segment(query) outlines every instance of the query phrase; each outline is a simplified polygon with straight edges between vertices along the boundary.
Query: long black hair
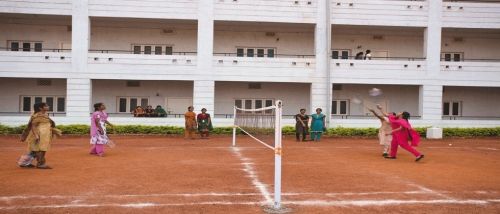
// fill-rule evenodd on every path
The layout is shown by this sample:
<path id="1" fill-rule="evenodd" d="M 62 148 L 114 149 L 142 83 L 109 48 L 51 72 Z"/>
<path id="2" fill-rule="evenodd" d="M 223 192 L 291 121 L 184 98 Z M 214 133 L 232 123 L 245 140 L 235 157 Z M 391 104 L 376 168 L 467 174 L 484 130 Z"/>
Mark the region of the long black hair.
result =
<path id="1" fill-rule="evenodd" d="M 94 111 L 98 111 L 99 109 L 103 104 L 104 103 L 97 103 L 95 104 L 94 105 Z"/>
<path id="2" fill-rule="evenodd" d="M 405 111 L 402 113 L 402 118 L 406 120 L 410 119 L 410 113 Z"/>
<path id="3" fill-rule="evenodd" d="M 42 110 L 39 110 L 47 105 L 45 102 L 41 102 L 39 103 L 35 103 L 33 107 L 34 107 L 34 112 L 37 113 L 41 111 Z"/>

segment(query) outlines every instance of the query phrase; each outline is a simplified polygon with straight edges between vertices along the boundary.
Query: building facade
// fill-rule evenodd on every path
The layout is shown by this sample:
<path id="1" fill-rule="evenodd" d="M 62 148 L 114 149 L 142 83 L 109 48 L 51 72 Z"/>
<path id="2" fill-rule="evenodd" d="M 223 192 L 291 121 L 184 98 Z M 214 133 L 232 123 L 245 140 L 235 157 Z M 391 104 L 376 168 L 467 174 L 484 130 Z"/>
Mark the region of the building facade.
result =
<path id="1" fill-rule="evenodd" d="M 189 105 L 193 105 L 198 113 L 204 107 L 214 116 L 214 125 L 227 126 L 232 124 L 233 105 L 249 108 L 264 107 L 279 99 L 284 103 L 284 123 L 289 125 L 294 123 L 293 116 L 301 107 L 311 112 L 320 107 L 329 116 L 329 127 L 373 127 L 379 125 L 364 106 L 373 107 L 377 103 L 392 111 L 410 111 L 415 126 L 458 127 L 491 127 L 500 125 L 500 3 L 492 1 L 390 0 L 97 0 L 52 0 L 34 1 L 0 0 L 0 91 L 0 123 L 8 125 L 25 124 L 35 102 L 49 102 L 52 116 L 58 124 L 86 124 L 95 102 L 104 102 L 115 124 L 184 125 L 183 114 Z M 162 105 L 170 115 L 165 118 L 136 118 L 130 113 L 135 106 Z M 380 88 L 384 94 L 375 97 L 369 96 L 368 91 L 372 88 Z M 367 50 L 371 51 L 369 59 L 364 59 Z M 362 60 L 355 57 L 362 51 Z"/>

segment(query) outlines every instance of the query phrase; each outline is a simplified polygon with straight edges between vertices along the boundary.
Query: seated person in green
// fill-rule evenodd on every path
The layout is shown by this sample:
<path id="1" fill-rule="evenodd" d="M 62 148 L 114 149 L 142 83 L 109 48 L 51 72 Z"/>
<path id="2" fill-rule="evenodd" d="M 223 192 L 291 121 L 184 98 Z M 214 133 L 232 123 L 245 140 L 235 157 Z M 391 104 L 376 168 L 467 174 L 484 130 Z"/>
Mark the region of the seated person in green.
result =
<path id="1" fill-rule="evenodd" d="M 158 105 L 157 105 L 155 110 L 154 108 L 155 115 L 158 117 L 163 117 L 167 116 L 167 114 L 165 110 L 160 106 L 162 105 Z"/>

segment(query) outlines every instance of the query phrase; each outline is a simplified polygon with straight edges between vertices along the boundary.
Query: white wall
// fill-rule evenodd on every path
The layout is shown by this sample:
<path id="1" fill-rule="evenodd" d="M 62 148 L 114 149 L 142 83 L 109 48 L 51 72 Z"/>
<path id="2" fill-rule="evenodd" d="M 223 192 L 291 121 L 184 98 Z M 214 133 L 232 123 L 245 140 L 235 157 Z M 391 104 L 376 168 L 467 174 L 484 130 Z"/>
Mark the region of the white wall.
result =
<path id="1" fill-rule="evenodd" d="M 173 45 L 173 52 L 196 52 L 197 46 L 197 29 L 196 22 L 192 21 L 169 21 L 153 20 L 131 19 L 99 18 L 94 18 L 91 25 L 91 30 L 90 49 L 109 50 L 124 50 L 133 51 L 131 44 L 156 44 Z M 164 33 L 163 30 L 173 30 L 173 33 Z"/>
<path id="2" fill-rule="evenodd" d="M 305 24 L 287 24 L 251 23 L 238 23 L 216 22 L 215 26 L 214 47 L 214 53 L 236 53 L 236 47 L 272 47 L 276 48 L 276 54 L 307 55 L 314 55 L 314 26 Z M 276 36 L 266 36 L 266 32 L 274 32 Z"/>
<path id="3" fill-rule="evenodd" d="M 500 87 L 461 87 L 445 86 L 443 94 L 443 102 L 450 101 L 462 101 L 462 116 L 489 116 L 500 117 Z"/>
<path id="4" fill-rule="evenodd" d="M 33 15 L 0 15 L 0 38 L 0 47 L 8 47 L 7 40 L 14 40 L 43 41 L 43 48 L 56 49 L 61 49 L 61 42 L 67 43 L 71 43 L 71 31 L 67 31 L 71 24 L 71 16 L 55 16 Z"/>
<path id="5" fill-rule="evenodd" d="M 500 29 L 493 30 L 493 29 L 488 30 L 474 29 L 444 29 L 441 47 L 442 52 L 464 52 L 464 59 L 500 59 Z M 464 41 L 455 41 L 454 42 L 455 38 L 459 38 Z"/>
<path id="6" fill-rule="evenodd" d="M 110 113 L 117 113 L 117 97 L 123 96 L 126 97 L 134 96 L 141 97 L 149 97 L 149 104 L 153 106 L 160 105 L 165 109 L 165 99 L 174 97 L 179 98 L 192 98 L 193 94 L 193 81 L 140 81 L 140 87 L 126 87 L 126 80 L 92 80 L 92 103 L 103 102 L 107 107 L 107 111 Z M 159 96 L 155 95 L 159 92 Z"/>
<path id="7" fill-rule="evenodd" d="M 333 90 L 332 96 L 332 100 L 351 100 L 356 97 L 362 100 L 364 105 L 371 108 L 374 108 L 376 103 L 383 104 L 381 103 L 386 103 L 386 107 L 388 111 L 396 112 L 407 111 L 416 116 L 418 115 L 419 101 L 419 86 L 397 85 L 364 85 L 346 84 L 342 84 L 342 90 Z M 364 109 L 363 105 L 351 103 L 349 107 L 351 115 L 365 115 L 368 111 Z M 368 93 L 371 88 L 378 88 L 382 90 L 383 94 L 377 97 L 371 97 Z"/>
<path id="8" fill-rule="evenodd" d="M 283 115 L 292 115 L 297 114 L 300 108 L 306 108 L 308 112 L 311 112 L 310 107 L 310 84 L 300 83 L 261 83 L 262 89 L 248 89 L 248 82 L 215 82 L 215 114 L 233 114 L 234 100 L 237 99 L 265 99 L 267 98 L 277 100 L 279 99 L 283 101 Z"/>
<path id="9" fill-rule="evenodd" d="M 359 52 L 364 52 L 369 49 L 373 52 L 376 51 L 389 51 L 389 57 L 423 57 L 423 50 L 424 46 L 423 35 L 423 29 L 419 28 L 386 27 L 349 27 L 336 25 L 332 25 L 332 49 L 347 49 L 351 50 L 351 55 L 354 56 Z M 378 39 L 374 39 L 374 36 L 382 36 L 382 40 Z M 357 47 L 361 45 L 361 49 Z"/>
<path id="10" fill-rule="evenodd" d="M 0 91 L 3 91 L 0 95 L 0 112 L 20 112 L 21 96 L 25 95 L 27 96 L 31 95 L 48 96 L 66 96 L 66 79 L 52 79 L 52 86 L 37 86 L 37 79 L 9 78 L 0 78 Z"/>

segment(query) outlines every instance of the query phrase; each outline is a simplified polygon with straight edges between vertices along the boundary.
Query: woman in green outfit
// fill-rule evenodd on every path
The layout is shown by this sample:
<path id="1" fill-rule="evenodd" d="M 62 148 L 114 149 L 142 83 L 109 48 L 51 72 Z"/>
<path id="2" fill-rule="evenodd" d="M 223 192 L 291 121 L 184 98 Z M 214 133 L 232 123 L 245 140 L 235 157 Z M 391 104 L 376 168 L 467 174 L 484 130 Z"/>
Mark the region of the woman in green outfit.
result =
<path id="1" fill-rule="evenodd" d="M 325 116 L 325 115 L 321 113 L 322 111 L 321 107 L 316 109 L 316 114 L 312 114 L 311 117 L 311 130 L 310 132 L 311 136 L 311 140 L 319 142 L 322 134 L 326 129 Z"/>

